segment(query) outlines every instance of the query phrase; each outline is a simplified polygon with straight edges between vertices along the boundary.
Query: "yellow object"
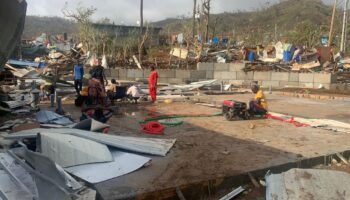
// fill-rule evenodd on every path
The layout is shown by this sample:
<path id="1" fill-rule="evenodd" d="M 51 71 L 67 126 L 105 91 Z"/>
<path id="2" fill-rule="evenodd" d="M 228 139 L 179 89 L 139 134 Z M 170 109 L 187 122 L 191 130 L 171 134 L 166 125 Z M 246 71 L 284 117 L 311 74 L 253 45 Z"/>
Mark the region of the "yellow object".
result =
<path id="1" fill-rule="evenodd" d="M 83 96 L 88 96 L 88 87 L 87 86 L 83 86 L 81 92 L 80 90 L 80 95 Z"/>
<path id="2" fill-rule="evenodd" d="M 167 99 L 163 101 L 165 102 L 163 103 L 169 104 L 173 103 L 173 100 L 171 99 Z"/>
<path id="3" fill-rule="evenodd" d="M 256 102 L 258 100 L 260 100 L 261 104 L 261 105 L 266 111 L 268 108 L 268 104 L 265 96 L 262 90 L 261 89 L 255 94 L 255 98 Z"/>

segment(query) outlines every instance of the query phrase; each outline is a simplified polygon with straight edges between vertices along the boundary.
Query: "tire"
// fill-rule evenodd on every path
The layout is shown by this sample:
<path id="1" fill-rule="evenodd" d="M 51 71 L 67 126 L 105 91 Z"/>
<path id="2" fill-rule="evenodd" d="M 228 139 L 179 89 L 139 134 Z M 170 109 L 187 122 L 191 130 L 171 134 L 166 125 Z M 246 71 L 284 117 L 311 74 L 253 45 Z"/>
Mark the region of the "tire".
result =
<path id="1" fill-rule="evenodd" d="M 234 117 L 233 113 L 229 112 L 225 112 L 227 113 L 224 113 L 224 118 L 228 121 L 232 121 Z"/>

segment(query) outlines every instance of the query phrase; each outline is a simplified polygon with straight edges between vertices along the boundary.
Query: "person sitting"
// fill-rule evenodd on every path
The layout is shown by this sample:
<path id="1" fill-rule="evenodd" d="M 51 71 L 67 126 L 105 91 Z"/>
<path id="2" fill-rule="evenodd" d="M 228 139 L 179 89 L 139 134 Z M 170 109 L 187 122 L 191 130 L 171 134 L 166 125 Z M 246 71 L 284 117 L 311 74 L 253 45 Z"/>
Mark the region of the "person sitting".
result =
<path id="1" fill-rule="evenodd" d="M 128 98 L 135 101 L 133 102 L 136 104 L 137 104 L 137 100 L 141 97 L 140 90 L 139 86 L 135 84 L 134 85 L 129 88 L 128 87 L 127 94 Z"/>
<path id="2" fill-rule="evenodd" d="M 268 104 L 265 96 L 259 85 L 254 84 L 251 88 L 253 93 L 255 94 L 255 96 L 254 100 L 250 101 L 249 106 L 249 110 L 250 114 L 255 115 L 265 115 L 268 111 Z"/>
<path id="3" fill-rule="evenodd" d="M 114 105 L 114 100 L 116 97 L 119 84 L 117 83 L 115 79 L 112 79 L 111 82 L 112 83 L 108 85 L 106 89 L 107 90 L 107 94 L 110 100 L 111 100 L 111 104 Z"/>

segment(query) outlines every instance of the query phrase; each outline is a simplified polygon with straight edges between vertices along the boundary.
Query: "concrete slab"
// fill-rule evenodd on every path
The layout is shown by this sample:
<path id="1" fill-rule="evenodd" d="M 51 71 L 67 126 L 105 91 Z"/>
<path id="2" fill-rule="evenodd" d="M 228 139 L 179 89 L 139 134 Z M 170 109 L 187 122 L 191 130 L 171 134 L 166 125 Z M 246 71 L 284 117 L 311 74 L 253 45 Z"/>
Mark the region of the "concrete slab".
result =
<path id="1" fill-rule="evenodd" d="M 176 70 L 176 76 L 175 74 L 176 78 L 183 79 L 190 78 L 190 71 L 188 70 Z"/>
<path id="2" fill-rule="evenodd" d="M 127 72 L 127 78 L 143 78 L 143 70 L 133 69 L 128 69 Z"/>
<path id="3" fill-rule="evenodd" d="M 206 73 L 206 79 L 214 79 L 214 71 L 210 70 L 207 70 Z"/>
<path id="4" fill-rule="evenodd" d="M 314 81 L 314 74 L 312 73 L 300 73 L 299 76 L 299 82 L 304 83 L 313 83 Z"/>
<path id="5" fill-rule="evenodd" d="M 198 80 L 202 79 L 206 79 L 206 71 L 202 70 L 191 70 L 190 73 L 190 79 Z"/>
<path id="6" fill-rule="evenodd" d="M 237 80 L 253 80 L 254 78 L 254 72 L 244 72 L 240 71 L 242 72 L 237 72 Z"/>
<path id="7" fill-rule="evenodd" d="M 119 70 L 115 69 L 112 69 L 110 70 L 111 78 L 118 79 L 119 79 Z"/>
<path id="8" fill-rule="evenodd" d="M 295 82 L 285 81 L 280 81 L 280 88 L 287 87 L 299 87 L 299 82 Z"/>
<path id="9" fill-rule="evenodd" d="M 235 72 L 226 72 L 214 71 L 214 79 L 223 80 L 237 80 L 237 73 Z"/>
<path id="10" fill-rule="evenodd" d="M 266 88 L 272 87 L 273 88 L 279 88 L 280 86 L 280 81 L 262 81 L 262 86 Z"/>
<path id="11" fill-rule="evenodd" d="M 150 166 L 125 176 L 96 185 L 97 189 L 105 199 L 119 199 L 135 197 L 153 199 L 157 199 L 157 196 L 147 196 L 154 191 L 153 195 L 163 189 L 163 194 L 173 195 L 171 188 L 188 185 L 194 183 L 203 184 L 210 180 L 215 180 L 219 177 L 230 177 L 240 174 L 244 174 L 255 169 L 262 169 L 297 161 L 303 159 L 326 155 L 333 152 L 341 152 L 349 149 L 350 145 L 346 142 L 350 138 L 349 134 L 336 134 L 328 131 L 310 128 L 298 128 L 293 125 L 273 120 L 240 121 L 232 122 L 224 121 L 222 117 L 214 117 L 210 118 L 187 118 L 184 126 L 167 129 L 165 138 L 177 137 L 177 142 L 167 157 L 163 158 L 154 157 Z M 293 112 L 301 116 L 310 115 L 317 115 L 317 112 L 305 112 L 305 104 L 316 110 L 320 108 L 328 113 L 333 113 L 334 105 L 327 108 L 328 103 L 322 103 L 314 101 L 269 95 L 271 111 L 288 113 Z M 202 106 L 174 103 L 170 105 L 157 105 L 151 107 L 158 112 L 170 115 L 180 115 L 185 113 L 209 114 L 220 110 Z M 253 94 L 235 95 L 207 97 L 209 101 L 222 101 L 226 99 L 233 99 L 245 102 L 252 98 Z M 116 119 L 124 127 L 136 131 L 137 127 L 134 127 L 134 119 Z M 335 107 L 339 109 L 345 109 L 343 104 Z M 254 124 L 255 128 L 251 129 L 249 124 Z M 350 109 L 350 102 L 345 107 Z M 162 196 L 162 198 L 169 198 L 172 196 Z"/>
<path id="12" fill-rule="evenodd" d="M 299 82 L 299 73 L 289 73 L 289 81 L 292 82 Z"/>
<path id="13" fill-rule="evenodd" d="M 286 72 L 272 72 L 271 75 L 271 80 L 274 81 L 289 81 L 290 73 Z"/>
<path id="14" fill-rule="evenodd" d="M 229 64 L 227 63 L 214 63 L 214 69 L 215 73 L 217 71 L 229 71 Z"/>
<path id="15" fill-rule="evenodd" d="M 242 71 L 245 67 L 245 65 L 246 64 L 237 62 L 235 63 L 229 63 L 229 71 L 242 72 Z"/>
<path id="16" fill-rule="evenodd" d="M 273 72 L 254 72 L 254 80 L 259 81 L 267 81 L 271 80 L 271 73 Z"/>
<path id="17" fill-rule="evenodd" d="M 157 70 L 158 74 L 160 78 L 176 78 L 175 75 L 175 70 Z"/>
<path id="18" fill-rule="evenodd" d="M 209 70 L 213 71 L 214 69 L 214 63 L 197 63 L 197 70 Z"/>
<path id="19" fill-rule="evenodd" d="M 337 79 L 336 75 L 323 73 L 315 73 L 314 76 L 314 82 L 317 83 L 323 83 L 327 84 L 336 83 Z"/>
<path id="20" fill-rule="evenodd" d="M 118 79 L 123 80 L 127 80 L 127 69 L 118 69 Z"/>

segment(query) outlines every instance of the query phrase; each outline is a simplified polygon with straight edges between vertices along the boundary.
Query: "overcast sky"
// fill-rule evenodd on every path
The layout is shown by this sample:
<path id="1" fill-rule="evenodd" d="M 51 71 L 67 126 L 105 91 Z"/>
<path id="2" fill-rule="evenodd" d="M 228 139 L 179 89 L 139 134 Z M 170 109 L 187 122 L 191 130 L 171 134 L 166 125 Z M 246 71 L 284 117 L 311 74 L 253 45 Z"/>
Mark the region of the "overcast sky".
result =
<path id="1" fill-rule="evenodd" d="M 79 4 L 88 7 L 92 6 L 98 9 L 97 10 L 92 19 L 97 20 L 106 17 L 118 24 L 136 24 L 136 22 L 139 18 L 139 4 L 140 0 L 27 0 L 28 6 L 27 13 L 28 15 L 51 16 L 63 16 L 61 11 L 67 1 L 70 9 L 74 10 Z M 193 0 L 144 0 L 144 19 L 147 21 L 157 21 L 172 17 L 177 17 L 182 15 L 189 16 L 191 15 L 193 4 Z M 278 2 L 278 0 L 212 0 L 212 12 L 215 13 L 225 12 L 223 11 L 231 12 L 237 10 L 252 10 L 264 6 Z M 197 2 L 201 2 L 201 0 L 197 0 Z M 324 0 L 328 2 L 332 0 Z"/>

